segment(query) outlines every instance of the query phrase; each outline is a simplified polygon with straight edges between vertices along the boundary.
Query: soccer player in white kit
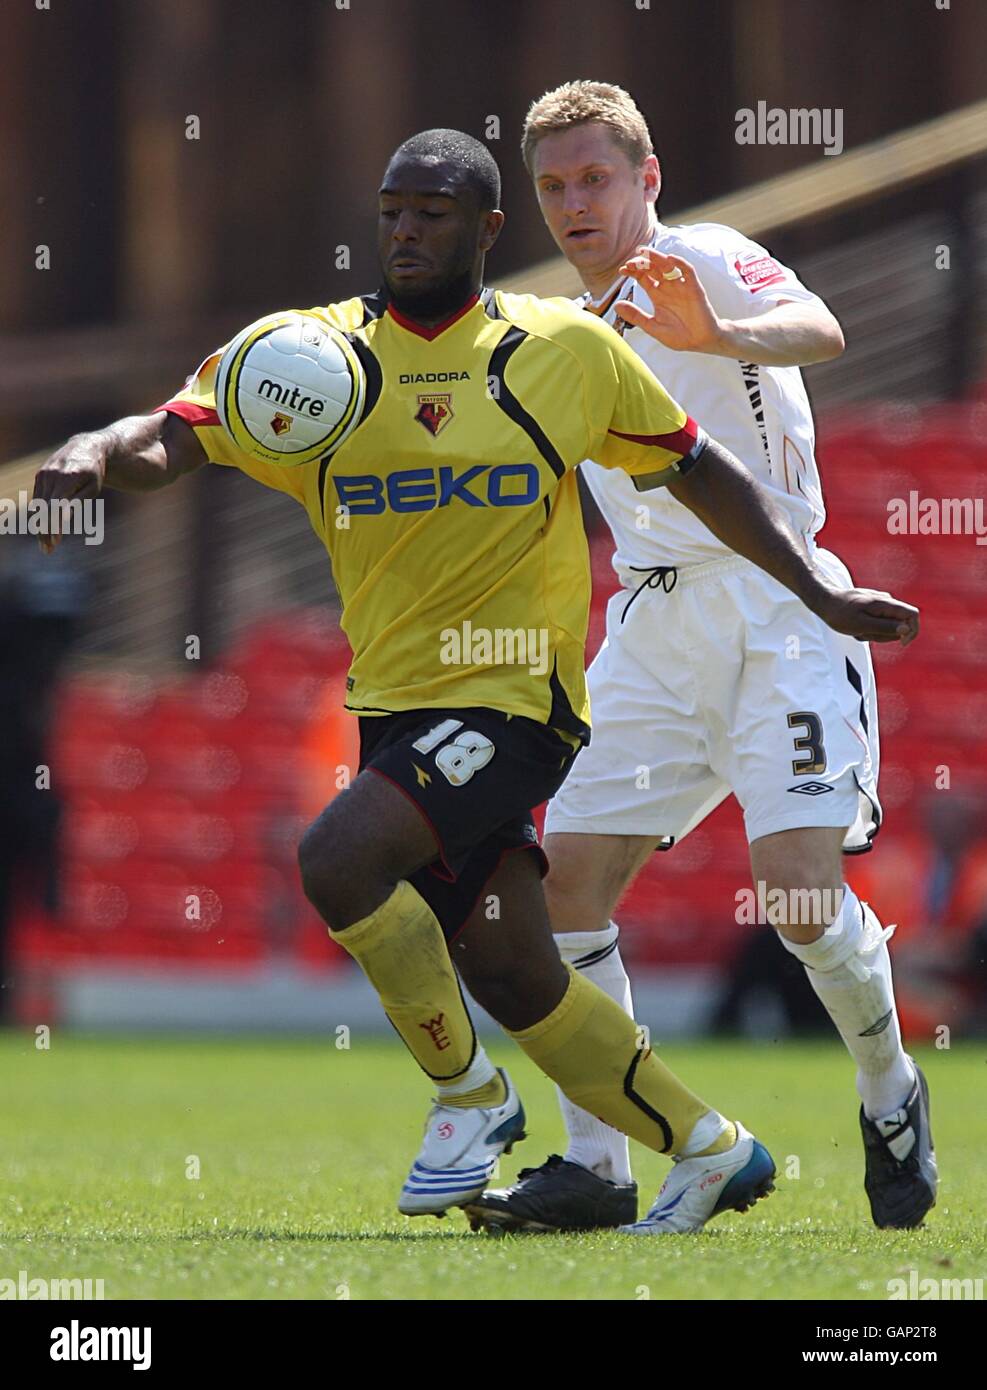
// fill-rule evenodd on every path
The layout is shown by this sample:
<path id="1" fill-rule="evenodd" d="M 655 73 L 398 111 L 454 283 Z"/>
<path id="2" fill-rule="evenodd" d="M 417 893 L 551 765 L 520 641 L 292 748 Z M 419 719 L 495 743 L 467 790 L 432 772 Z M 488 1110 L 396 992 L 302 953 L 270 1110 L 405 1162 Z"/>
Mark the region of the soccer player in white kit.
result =
<path id="1" fill-rule="evenodd" d="M 743 809 L 753 871 L 785 948 L 798 958 L 854 1060 L 871 1216 L 880 1227 L 915 1227 L 935 1202 L 937 1179 L 924 1076 L 902 1047 L 886 941 L 892 932 L 843 880 L 842 855 L 869 849 L 880 825 L 878 718 L 868 645 L 834 633 L 775 580 L 732 552 L 668 492 L 643 498 L 627 478 L 586 461 L 582 473 L 613 535 L 620 588 L 608 604 L 605 641 L 588 671 L 595 732 L 546 814 L 547 902 L 560 953 L 630 1011 L 630 984 L 621 962 L 612 914 L 623 891 L 653 851 L 679 843 L 732 791 Z M 844 564 L 813 539 L 825 520 L 811 412 L 799 368 L 843 351 L 840 326 L 823 302 L 763 248 L 729 227 L 713 224 L 665 227 L 655 213 L 662 178 L 645 120 L 626 91 L 608 84 L 580 81 L 564 85 L 533 104 L 526 119 L 522 148 L 547 226 L 585 285 L 584 307 L 611 322 L 677 400 L 772 490 L 819 569 L 843 587 L 853 584 Z M 515 1187 L 486 1193 L 470 1212 L 488 1226 L 550 1230 L 626 1225 L 637 1213 L 626 1138 L 559 1095 L 570 1140 L 567 1154 L 523 1172 Z M 637 1233 L 654 1234 L 701 1229 L 715 1206 L 715 1190 L 702 1196 L 705 1159 L 677 1163 Z"/>

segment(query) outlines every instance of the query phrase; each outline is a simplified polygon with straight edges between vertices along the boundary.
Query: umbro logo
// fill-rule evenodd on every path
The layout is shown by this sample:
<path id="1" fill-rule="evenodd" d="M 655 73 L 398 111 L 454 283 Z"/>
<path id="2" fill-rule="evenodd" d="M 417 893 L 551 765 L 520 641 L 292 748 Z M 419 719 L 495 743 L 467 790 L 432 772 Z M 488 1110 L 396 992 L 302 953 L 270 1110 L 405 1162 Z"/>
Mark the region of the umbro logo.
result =
<path id="1" fill-rule="evenodd" d="M 869 1037 L 878 1035 L 888 1027 L 894 1010 L 889 1010 L 870 1027 L 859 1034 L 860 1037 Z"/>
<path id="2" fill-rule="evenodd" d="M 817 796 L 832 791 L 833 787 L 829 784 L 822 783 L 817 781 L 812 781 L 789 788 L 787 791 L 812 796 Z"/>

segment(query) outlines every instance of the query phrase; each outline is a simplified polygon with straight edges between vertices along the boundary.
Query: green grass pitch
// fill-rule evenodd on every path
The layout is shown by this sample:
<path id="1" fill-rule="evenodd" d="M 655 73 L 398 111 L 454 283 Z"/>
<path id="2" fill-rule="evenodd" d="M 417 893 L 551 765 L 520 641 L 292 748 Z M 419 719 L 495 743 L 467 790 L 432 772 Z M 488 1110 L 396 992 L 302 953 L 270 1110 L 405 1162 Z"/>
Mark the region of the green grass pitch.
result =
<path id="1" fill-rule="evenodd" d="M 811 1045 L 703 1043 L 660 1047 L 661 1055 L 699 1094 L 753 1128 L 779 1164 L 777 1192 L 745 1215 L 726 1214 L 699 1236 L 636 1240 L 609 1233 L 572 1237 L 470 1235 L 463 1215 L 409 1220 L 396 1213 L 395 1199 L 418 1142 L 430 1091 L 399 1044 L 354 1038 L 348 1051 L 318 1040 L 86 1039 L 54 1031 L 49 1051 L 37 1050 L 33 1033 L 0 1034 L 0 1278 L 103 1278 L 106 1298 L 227 1299 L 887 1299 L 890 1278 L 987 1278 L 987 1175 L 985 1171 L 987 1048 L 982 1043 L 918 1051 L 929 1078 L 942 1182 L 938 1206 L 919 1232 L 880 1232 L 872 1227 L 862 1187 L 862 1158 L 851 1064 L 838 1042 Z M 530 1137 L 502 1162 L 501 1179 L 561 1148 L 563 1131 L 551 1086 L 507 1043 L 493 1041 L 492 1056 L 508 1063 L 526 1101 Z M 660 1183 L 666 1161 L 634 1146 L 643 1212 Z"/>

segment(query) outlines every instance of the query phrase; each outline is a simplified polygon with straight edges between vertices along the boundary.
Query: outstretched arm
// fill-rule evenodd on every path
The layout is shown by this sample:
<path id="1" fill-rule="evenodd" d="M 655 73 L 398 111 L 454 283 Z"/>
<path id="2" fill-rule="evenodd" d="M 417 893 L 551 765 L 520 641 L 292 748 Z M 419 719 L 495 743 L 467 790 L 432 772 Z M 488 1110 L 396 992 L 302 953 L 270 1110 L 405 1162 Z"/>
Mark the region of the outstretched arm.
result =
<path id="1" fill-rule="evenodd" d="M 126 417 L 101 430 L 73 436 L 42 465 L 35 478 L 34 497 L 47 502 L 63 499 L 83 499 L 97 496 L 104 486 L 126 491 L 151 491 L 165 486 L 206 463 L 207 458 L 191 426 L 172 412 L 158 411 L 149 415 Z M 57 534 L 40 534 L 40 543 L 46 552 L 53 550 L 59 538 Z"/>
<path id="2" fill-rule="evenodd" d="M 624 320 L 671 349 L 709 354 L 768 366 L 804 366 L 834 358 L 844 351 L 844 338 L 838 321 L 820 300 L 813 303 L 783 301 L 760 314 L 740 319 L 726 319 L 715 312 L 696 270 L 687 260 L 643 247 L 620 269 L 644 289 L 653 305 L 650 313 L 628 300 L 619 300 L 614 307 Z"/>
<path id="3" fill-rule="evenodd" d="M 803 543 L 768 489 L 764 488 L 741 462 L 713 440 L 709 440 L 687 471 L 667 484 L 669 492 L 691 510 L 726 546 L 755 563 L 796 595 L 832 629 L 863 641 L 888 642 L 898 640 L 905 646 L 919 633 L 918 609 L 883 592 L 861 589 L 840 590 L 814 566 Z M 633 477 L 636 488 L 644 490 L 660 481 L 658 476 Z"/>

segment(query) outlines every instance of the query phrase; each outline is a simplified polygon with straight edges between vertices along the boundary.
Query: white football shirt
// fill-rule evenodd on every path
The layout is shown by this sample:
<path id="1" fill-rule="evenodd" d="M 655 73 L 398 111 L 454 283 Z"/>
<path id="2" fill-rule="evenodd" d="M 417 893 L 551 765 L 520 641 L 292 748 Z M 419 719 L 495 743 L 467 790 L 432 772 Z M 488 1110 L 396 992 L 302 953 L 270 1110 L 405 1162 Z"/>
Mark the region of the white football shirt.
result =
<path id="1" fill-rule="evenodd" d="M 620 332 L 669 393 L 710 436 L 739 458 L 783 505 L 796 532 L 812 535 L 822 527 L 826 514 L 814 454 L 814 425 L 800 369 L 749 364 L 718 356 L 672 350 L 622 321 L 610 306 L 600 315 Z M 581 466 L 583 475 L 615 539 L 614 565 L 623 582 L 636 582 L 629 569 L 705 563 L 731 553 L 692 512 L 663 489 L 640 493 L 626 474 L 586 461 Z M 732 319 L 750 318 L 784 301 L 822 302 L 764 248 L 729 227 L 713 223 L 670 227 L 659 222 L 651 246 L 662 253 L 680 256 L 693 266 L 717 315 Z M 645 291 L 630 279 L 616 283 L 596 302 L 586 295 L 578 302 L 597 312 L 621 298 L 631 299 L 649 313 L 653 307 Z"/>

